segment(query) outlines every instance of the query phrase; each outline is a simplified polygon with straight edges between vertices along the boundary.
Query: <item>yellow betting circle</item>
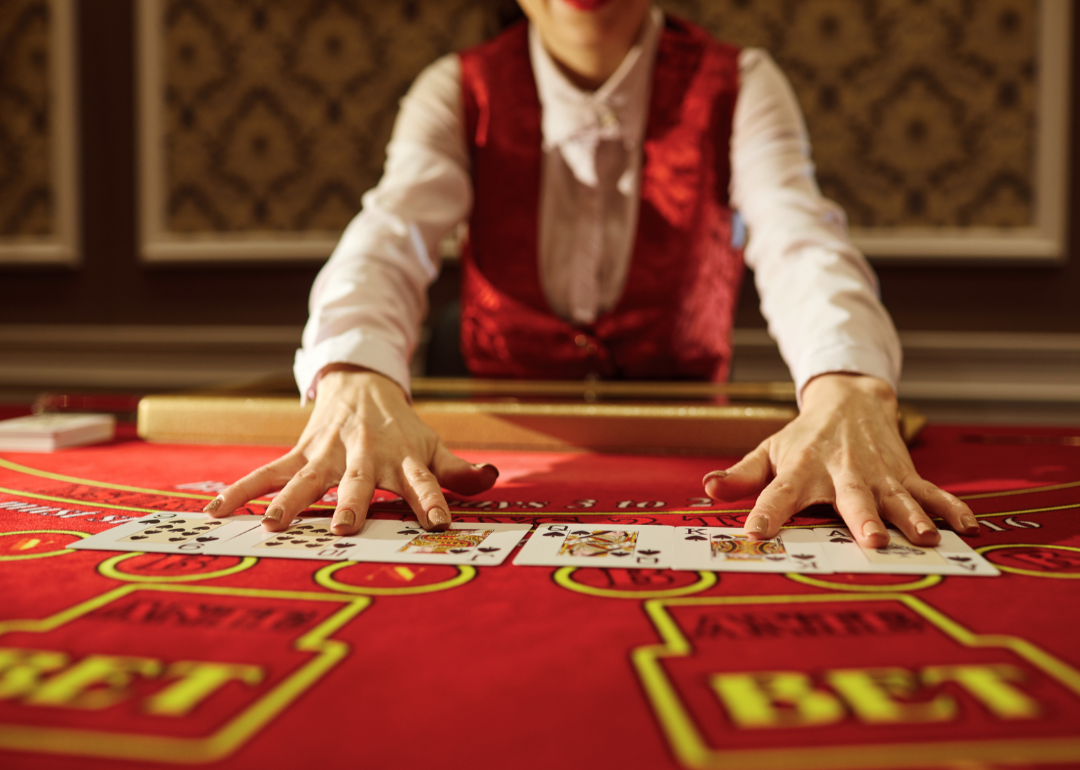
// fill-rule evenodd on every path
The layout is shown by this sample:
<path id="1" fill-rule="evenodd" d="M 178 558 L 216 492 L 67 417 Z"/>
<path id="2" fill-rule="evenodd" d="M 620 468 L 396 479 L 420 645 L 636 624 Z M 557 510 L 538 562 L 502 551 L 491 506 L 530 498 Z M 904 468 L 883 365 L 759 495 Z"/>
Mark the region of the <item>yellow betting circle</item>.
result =
<path id="1" fill-rule="evenodd" d="M 824 589 L 850 592 L 873 593 L 878 592 L 882 593 L 912 591 L 922 590 L 940 584 L 944 578 L 940 575 L 928 575 L 918 580 L 906 583 L 887 585 L 873 585 L 851 584 L 832 582 L 797 573 L 785 573 L 785 577 L 797 582 Z"/>
<path id="2" fill-rule="evenodd" d="M 254 557 L 243 557 L 241 562 L 231 567 L 198 575 L 160 577 L 138 576 L 123 572 L 117 569 L 117 565 L 124 560 L 138 556 L 147 555 L 143 552 L 132 552 L 111 557 L 97 566 L 98 573 L 105 577 L 127 582 L 144 583 L 179 583 L 200 581 L 223 577 L 244 571 L 255 565 L 259 560 Z"/>
<path id="3" fill-rule="evenodd" d="M 63 534 L 72 535 L 82 539 L 88 537 L 89 533 L 77 531 L 57 530 L 31 530 L 29 531 L 17 531 L 0 533 L 0 536 L 29 535 L 40 534 L 50 535 L 55 534 Z M 11 561 L 50 557 L 74 553 L 74 550 L 64 548 L 56 551 L 32 554 L 9 556 L 0 556 L 0 561 Z"/>
<path id="4" fill-rule="evenodd" d="M 1006 572 L 1028 576 L 1044 578 L 1065 579 L 1080 579 L 1080 573 L 1042 572 L 1005 566 L 999 563 L 991 562 L 996 568 Z M 1012 548 L 1040 548 L 1062 550 L 1074 552 L 1080 552 L 1080 548 L 1060 545 L 1036 544 L 1001 544 L 981 547 L 975 551 L 983 556 L 989 551 Z"/>
<path id="5" fill-rule="evenodd" d="M 695 583 L 680 588 L 650 591 L 625 591 L 617 589 L 609 589 L 597 588 L 577 583 L 572 580 L 572 574 L 579 568 L 575 567 L 562 567 L 554 573 L 553 578 L 556 583 L 562 587 L 578 593 L 605 598 L 621 598 L 638 599 L 669 598 L 690 595 L 706 590 L 716 584 L 718 579 L 716 574 L 712 572 L 698 572 L 699 578 Z"/>
<path id="6" fill-rule="evenodd" d="M 340 582 L 332 577 L 333 573 L 343 568 L 360 563 L 358 562 L 345 561 L 332 564 L 322 568 L 315 573 L 314 579 L 317 584 L 330 590 L 345 593 L 372 596 L 394 596 L 415 595 L 453 589 L 469 582 L 476 577 L 477 570 L 469 565 L 457 565 L 459 572 L 457 576 L 441 582 L 421 586 L 401 588 L 388 588 L 355 586 Z"/>

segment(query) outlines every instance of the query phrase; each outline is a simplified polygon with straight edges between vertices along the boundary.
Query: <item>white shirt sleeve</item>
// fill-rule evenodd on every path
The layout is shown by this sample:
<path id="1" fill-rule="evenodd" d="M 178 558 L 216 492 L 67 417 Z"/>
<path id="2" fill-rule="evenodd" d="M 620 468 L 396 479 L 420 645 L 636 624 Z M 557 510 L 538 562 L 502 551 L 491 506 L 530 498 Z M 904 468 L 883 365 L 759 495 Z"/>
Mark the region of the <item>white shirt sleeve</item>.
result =
<path id="1" fill-rule="evenodd" d="M 745 49 L 740 58 L 740 91 L 735 110 L 732 143 L 732 204 L 744 219 L 749 237 L 744 259 L 754 273 L 763 314 L 793 377 L 800 397 L 809 379 L 827 372 L 852 372 L 880 377 L 896 389 L 901 368 L 901 348 L 893 323 L 879 300 L 876 277 L 864 257 L 850 242 L 842 209 L 822 197 L 815 181 L 808 136 L 796 98 L 786 78 L 768 54 L 759 49 Z"/>
<path id="2" fill-rule="evenodd" d="M 402 101 L 388 148 L 386 165 L 380 183 L 363 197 L 363 209 L 348 226 L 333 253 L 315 280 L 310 296 L 309 317 L 294 364 L 296 380 L 305 400 L 313 397 L 319 372 L 330 363 L 348 363 L 375 370 L 393 379 L 408 392 L 410 386 L 409 365 L 427 307 L 426 291 L 439 270 L 438 243 L 445 234 L 469 216 L 472 204 L 472 189 L 461 115 L 459 61 L 453 53 L 436 61 L 422 72 Z"/>

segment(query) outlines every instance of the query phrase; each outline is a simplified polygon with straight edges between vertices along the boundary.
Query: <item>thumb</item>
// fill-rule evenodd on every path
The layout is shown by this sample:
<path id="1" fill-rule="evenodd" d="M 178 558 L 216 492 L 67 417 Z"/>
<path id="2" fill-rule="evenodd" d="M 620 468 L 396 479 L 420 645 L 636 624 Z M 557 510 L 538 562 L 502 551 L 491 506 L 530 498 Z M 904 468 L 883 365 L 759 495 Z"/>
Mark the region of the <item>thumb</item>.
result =
<path id="1" fill-rule="evenodd" d="M 757 496 L 769 483 L 774 474 L 768 452 L 768 442 L 763 442 L 740 461 L 726 471 L 714 471 L 704 476 L 703 483 L 706 492 L 711 498 L 730 502 Z"/>
<path id="2" fill-rule="evenodd" d="M 473 465 L 455 455 L 440 442 L 432 460 L 431 469 L 441 486 L 456 493 L 471 496 L 488 490 L 494 485 L 500 473 L 492 464 Z"/>

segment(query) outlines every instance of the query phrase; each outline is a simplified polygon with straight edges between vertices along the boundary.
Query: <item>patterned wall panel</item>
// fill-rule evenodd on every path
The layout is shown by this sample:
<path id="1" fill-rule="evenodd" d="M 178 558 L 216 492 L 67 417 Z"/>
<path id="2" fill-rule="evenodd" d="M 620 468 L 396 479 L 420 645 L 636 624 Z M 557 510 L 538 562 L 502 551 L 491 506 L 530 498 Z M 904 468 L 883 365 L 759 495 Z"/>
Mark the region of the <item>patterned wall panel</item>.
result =
<path id="1" fill-rule="evenodd" d="M 56 0 L 0 0 L 0 262 L 67 262 L 74 258 L 72 223 L 75 177 L 72 172 L 73 110 L 74 94 L 67 67 L 69 51 L 60 50 L 62 45 L 69 45 L 70 4 Z"/>
<path id="2" fill-rule="evenodd" d="M 373 0 L 143 0 L 154 20 L 142 33 L 161 37 L 142 46 L 160 59 L 159 81 L 142 91 L 151 111 L 160 106 L 161 119 L 146 121 L 159 133 L 145 138 L 161 150 L 148 174 L 161 174 L 152 200 L 162 239 L 251 237 L 333 234 L 358 210 L 362 193 L 377 181 L 399 99 L 421 68 L 441 54 L 481 41 L 498 27 L 499 1 L 379 2 Z M 807 116 L 823 191 L 845 207 L 853 224 L 866 228 L 1029 228 L 1036 223 L 1040 16 L 1036 0 L 661 0 L 663 8 L 699 22 L 723 40 L 768 48 L 790 77 Z"/>

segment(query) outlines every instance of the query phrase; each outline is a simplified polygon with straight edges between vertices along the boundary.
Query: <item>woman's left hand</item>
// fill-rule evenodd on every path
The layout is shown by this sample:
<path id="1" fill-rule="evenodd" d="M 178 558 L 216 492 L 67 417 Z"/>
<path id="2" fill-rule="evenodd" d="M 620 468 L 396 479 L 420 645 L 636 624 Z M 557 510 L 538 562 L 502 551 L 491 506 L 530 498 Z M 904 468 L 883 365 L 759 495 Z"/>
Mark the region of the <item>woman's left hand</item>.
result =
<path id="1" fill-rule="evenodd" d="M 845 374 L 825 374 L 812 379 L 804 389 L 800 415 L 728 470 L 711 472 L 703 481 L 706 493 L 716 500 L 733 501 L 759 495 L 744 528 L 749 536 L 759 539 L 772 538 L 794 514 L 814 504 L 832 504 L 863 548 L 881 548 L 889 543 L 883 520 L 893 523 L 914 545 L 935 546 L 941 538 L 930 516 L 942 517 L 959 534 L 975 535 L 979 525 L 967 504 L 918 475 L 898 430 L 896 397 L 891 387 L 882 380 L 868 376 Z"/>

